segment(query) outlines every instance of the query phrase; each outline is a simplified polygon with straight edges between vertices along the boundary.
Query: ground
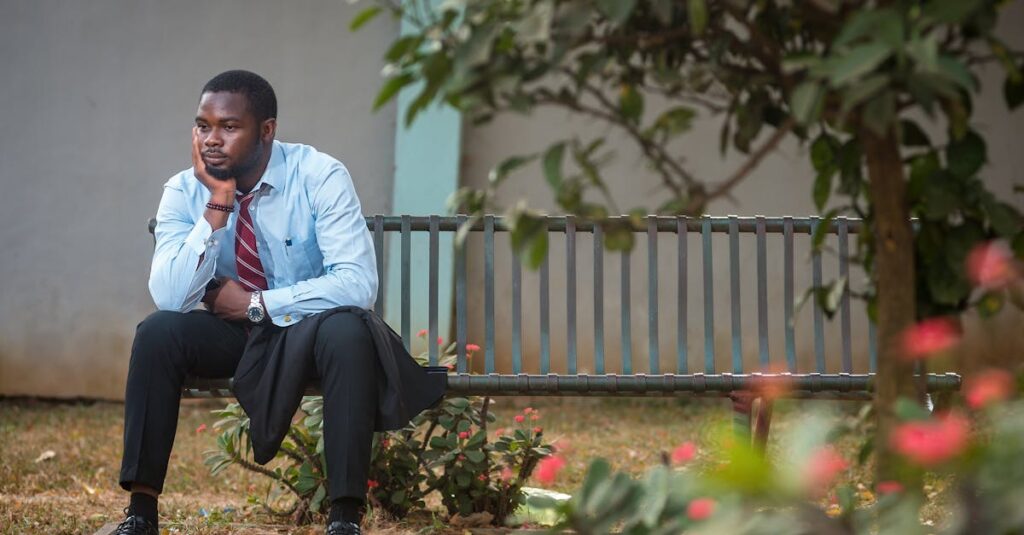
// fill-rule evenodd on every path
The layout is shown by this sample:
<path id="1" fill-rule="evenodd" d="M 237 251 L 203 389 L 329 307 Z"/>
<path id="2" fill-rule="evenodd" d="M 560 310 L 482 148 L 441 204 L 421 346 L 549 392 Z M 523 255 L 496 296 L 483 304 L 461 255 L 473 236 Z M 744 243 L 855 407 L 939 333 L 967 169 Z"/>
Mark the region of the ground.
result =
<path id="1" fill-rule="evenodd" d="M 121 451 L 123 405 L 109 402 L 69 403 L 8 399 L 0 402 L 0 534 L 92 534 L 100 525 L 121 519 L 127 496 L 116 483 Z M 570 493 L 580 485 L 587 462 L 598 455 L 610 460 L 616 468 L 638 473 L 661 460 L 663 454 L 684 441 L 693 441 L 701 448 L 693 468 L 700 469 L 716 448 L 713 430 L 731 423 L 730 404 L 724 400 L 534 398 L 530 399 L 499 398 L 493 409 L 498 418 L 496 426 L 511 425 L 512 417 L 528 405 L 539 409 L 546 437 L 568 443 L 568 465 L 550 489 Z M 248 502 L 248 496 L 266 492 L 266 479 L 233 466 L 218 477 L 210 477 L 202 453 L 215 447 L 215 435 L 209 428 L 216 419 L 209 410 L 224 406 L 222 401 L 186 402 L 182 408 L 168 479 L 161 500 L 161 526 L 166 532 L 197 534 L 322 533 L 322 526 L 291 528 Z M 462 533 L 446 524 L 438 507 L 435 513 L 414 516 L 399 523 L 369 519 L 368 533 L 406 534 L 421 533 Z M 773 437 L 777 437 L 806 413 L 806 402 L 781 402 L 773 422 Z M 849 420 L 860 406 L 852 402 L 820 402 L 838 409 L 836 419 Z M 841 452 L 853 459 L 863 437 L 849 436 L 840 445 Z M 855 466 L 847 475 L 854 483 L 867 481 L 868 468 Z M 925 516 L 941 516 L 941 509 L 934 503 L 925 509 Z M 534 480 L 530 486 L 544 486 Z"/>

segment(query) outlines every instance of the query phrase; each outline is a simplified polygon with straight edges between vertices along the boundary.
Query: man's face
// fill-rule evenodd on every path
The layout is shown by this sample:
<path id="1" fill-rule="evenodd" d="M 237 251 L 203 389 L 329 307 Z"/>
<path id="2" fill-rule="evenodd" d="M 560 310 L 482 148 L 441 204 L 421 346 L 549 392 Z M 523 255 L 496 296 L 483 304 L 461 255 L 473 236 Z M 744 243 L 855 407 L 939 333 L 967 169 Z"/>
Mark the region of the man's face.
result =
<path id="1" fill-rule="evenodd" d="M 263 140 L 263 125 L 258 122 L 248 106 L 245 94 L 226 92 L 209 92 L 201 95 L 195 122 L 198 132 L 201 153 L 207 172 L 215 178 L 223 180 L 243 176 L 257 164 L 269 144 Z"/>

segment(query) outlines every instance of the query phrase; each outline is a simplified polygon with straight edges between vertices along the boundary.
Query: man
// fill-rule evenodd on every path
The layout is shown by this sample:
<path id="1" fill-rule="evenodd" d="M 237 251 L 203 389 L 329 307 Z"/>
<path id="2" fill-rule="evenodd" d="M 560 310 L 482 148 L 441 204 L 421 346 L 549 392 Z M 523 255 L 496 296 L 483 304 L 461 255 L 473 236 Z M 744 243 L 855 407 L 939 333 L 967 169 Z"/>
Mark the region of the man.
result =
<path id="1" fill-rule="evenodd" d="M 159 310 L 139 324 L 132 350 L 126 389 L 124 447 L 120 485 L 132 493 L 126 516 L 115 534 L 158 534 L 157 498 L 162 489 L 175 432 L 182 385 L 186 376 L 235 377 L 235 393 L 252 420 L 252 440 L 257 462 L 267 463 L 276 453 L 308 379 L 319 379 L 324 393 L 324 437 L 331 504 L 327 530 L 328 535 L 358 534 L 365 496 L 373 430 L 395 429 L 442 395 L 378 317 L 365 311 L 374 303 L 378 285 L 373 245 L 348 171 L 339 161 L 309 146 L 276 142 L 276 96 L 268 82 L 254 73 L 235 70 L 216 75 L 203 87 L 192 133 L 192 167 L 167 181 L 157 214 L 156 244 L 148 287 Z M 202 301 L 207 310 L 192 310 Z"/>

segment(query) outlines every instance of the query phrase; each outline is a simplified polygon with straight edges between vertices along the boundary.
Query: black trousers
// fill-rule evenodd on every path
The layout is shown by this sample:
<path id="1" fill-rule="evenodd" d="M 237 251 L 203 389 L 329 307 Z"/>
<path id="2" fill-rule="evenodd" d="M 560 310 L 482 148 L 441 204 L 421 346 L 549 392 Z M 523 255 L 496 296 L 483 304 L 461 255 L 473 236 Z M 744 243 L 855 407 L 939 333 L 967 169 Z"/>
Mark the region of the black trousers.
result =
<path id="1" fill-rule="evenodd" d="M 120 484 L 128 491 L 134 482 L 162 491 L 176 430 L 183 382 L 188 375 L 211 378 L 232 377 L 248 340 L 245 324 L 224 321 L 207 311 L 198 310 L 187 313 L 160 311 L 152 314 L 139 324 L 133 344 L 126 388 L 124 442 Z M 371 452 L 377 387 L 378 362 L 370 332 L 362 318 L 349 313 L 337 313 L 325 319 L 318 329 L 313 355 L 324 398 L 324 434 L 329 493 L 332 499 L 347 497 L 365 499 Z"/>

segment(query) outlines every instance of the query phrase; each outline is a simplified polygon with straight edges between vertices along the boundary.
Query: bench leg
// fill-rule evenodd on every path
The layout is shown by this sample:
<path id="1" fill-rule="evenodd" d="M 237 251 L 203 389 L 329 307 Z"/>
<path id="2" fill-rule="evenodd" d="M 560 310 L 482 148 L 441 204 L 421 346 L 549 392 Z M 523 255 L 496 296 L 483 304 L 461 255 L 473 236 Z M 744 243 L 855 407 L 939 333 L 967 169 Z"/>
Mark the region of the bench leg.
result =
<path id="1" fill-rule="evenodd" d="M 754 448 L 763 454 L 765 451 L 768 438 L 772 414 L 773 403 L 771 400 L 762 397 L 757 399 L 753 420 L 754 421 L 753 444 Z"/>
<path id="2" fill-rule="evenodd" d="M 752 406 L 753 398 L 749 393 L 741 392 L 729 394 L 732 401 L 734 430 L 736 438 L 740 443 L 749 444 L 751 439 Z"/>

